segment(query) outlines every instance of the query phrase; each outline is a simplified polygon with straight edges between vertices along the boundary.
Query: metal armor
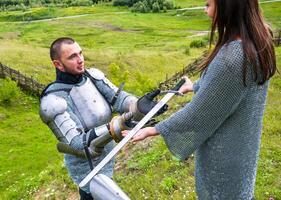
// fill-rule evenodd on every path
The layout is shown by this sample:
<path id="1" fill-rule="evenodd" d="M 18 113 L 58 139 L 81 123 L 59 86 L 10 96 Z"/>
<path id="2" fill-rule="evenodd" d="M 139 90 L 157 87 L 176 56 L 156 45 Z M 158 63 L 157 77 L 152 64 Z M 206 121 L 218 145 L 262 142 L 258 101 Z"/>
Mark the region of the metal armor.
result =
<path id="1" fill-rule="evenodd" d="M 90 184 L 90 190 L 92 195 L 95 200 L 130 200 L 130 199 L 121 189 L 114 181 L 105 175 L 101 174 L 97 174 L 92 180 Z"/>
<path id="2" fill-rule="evenodd" d="M 94 85 L 93 85 L 89 79 L 86 79 L 84 83 L 80 85 L 75 86 L 70 90 L 69 95 L 69 104 L 74 106 L 71 110 L 75 116 L 71 116 L 67 110 L 68 105 L 65 99 L 54 94 L 49 94 L 41 99 L 40 111 L 40 115 L 43 121 L 51 128 L 53 132 L 56 136 L 59 141 L 64 142 L 70 144 L 73 138 L 81 133 L 81 129 L 86 131 L 91 129 L 97 127 L 97 133 L 101 131 L 101 126 L 106 123 L 110 121 L 111 115 L 111 110 L 110 106 Z M 74 119 L 76 117 L 80 120 L 81 125 L 77 124 Z"/>
<path id="3" fill-rule="evenodd" d="M 76 122 L 72 119 L 67 111 L 67 102 L 62 98 L 52 94 L 49 94 L 41 99 L 40 110 L 40 114 L 42 121 L 46 123 L 51 129 L 59 141 L 70 144 L 70 143 L 74 137 L 80 134 L 79 128 L 77 127 Z"/>
<path id="4" fill-rule="evenodd" d="M 106 123 L 110 120 L 111 114 L 111 110 L 110 106 L 94 85 L 92 83 L 88 78 L 85 83 L 82 85 L 78 87 L 77 86 L 73 87 L 71 91 L 70 92 L 70 97 L 73 103 L 79 112 L 80 118 L 81 123 L 82 123 L 85 130 L 88 130 L 92 128 Z"/>

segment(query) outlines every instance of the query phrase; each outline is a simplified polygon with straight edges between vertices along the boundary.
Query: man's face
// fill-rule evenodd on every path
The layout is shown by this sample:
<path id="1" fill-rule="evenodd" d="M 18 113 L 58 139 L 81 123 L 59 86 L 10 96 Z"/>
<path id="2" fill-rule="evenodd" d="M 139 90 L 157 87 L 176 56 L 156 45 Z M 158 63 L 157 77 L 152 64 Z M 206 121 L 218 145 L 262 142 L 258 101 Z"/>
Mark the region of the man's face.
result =
<path id="1" fill-rule="evenodd" d="M 59 59 L 53 61 L 54 65 L 61 71 L 70 73 L 71 74 L 76 75 L 83 74 L 84 72 L 84 57 L 82 53 L 82 50 L 78 43 L 74 42 L 76 43 L 70 44 L 62 44 L 61 49 L 61 54 Z"/>

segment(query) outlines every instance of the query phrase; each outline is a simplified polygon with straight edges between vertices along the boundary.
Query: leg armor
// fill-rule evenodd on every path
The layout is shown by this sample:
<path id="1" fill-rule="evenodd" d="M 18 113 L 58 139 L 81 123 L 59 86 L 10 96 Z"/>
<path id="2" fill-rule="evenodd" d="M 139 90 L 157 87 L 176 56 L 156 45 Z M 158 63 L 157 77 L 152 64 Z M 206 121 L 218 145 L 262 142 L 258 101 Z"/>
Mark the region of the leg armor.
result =
<path id="1" fill-rule="evenodd" d="M 130 200 L 130 199 L 121 189 L 114 181 L 105 175 L 103 174 L 97 174 L 92 180 L 90 183 L 90 191 L 94 199 L 95 200 Z"/>

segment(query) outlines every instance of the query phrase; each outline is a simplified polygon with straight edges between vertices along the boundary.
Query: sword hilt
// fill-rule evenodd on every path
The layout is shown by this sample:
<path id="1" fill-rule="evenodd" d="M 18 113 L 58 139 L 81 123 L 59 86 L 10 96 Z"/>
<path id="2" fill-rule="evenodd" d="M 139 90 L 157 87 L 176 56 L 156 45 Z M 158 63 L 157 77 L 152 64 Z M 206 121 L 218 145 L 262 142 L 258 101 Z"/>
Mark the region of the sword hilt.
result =
<path id="1" fill-rule="evenodd" d="M 178 91 L 185 82 L 186 81 L 183 77 L 176 85 L 176 86 L 171 90 Z"/>

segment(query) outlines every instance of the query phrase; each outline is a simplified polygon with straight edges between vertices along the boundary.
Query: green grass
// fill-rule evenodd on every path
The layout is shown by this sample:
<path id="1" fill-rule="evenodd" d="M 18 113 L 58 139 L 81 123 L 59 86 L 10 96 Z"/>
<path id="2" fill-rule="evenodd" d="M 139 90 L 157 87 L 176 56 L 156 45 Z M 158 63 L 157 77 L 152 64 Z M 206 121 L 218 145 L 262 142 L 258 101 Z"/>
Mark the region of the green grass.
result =
<path id="1" fill-rule="evenodd" d="M 115 84 L 119 84 L 121 76 L 125 77 L 127 90 L 139 95 L 145 91 L 140 88 L 148 89 L 157 85 L 157 83 L 181 69 L 201 54 L 204 49 L 191 48 L 188 54 L 189 43 L 201 37 L 191 37 L 199 31 L 209 30 L 210 21 L 202 11 L 172 12 L 157 14 L 138 14 L 129 12 L 121 13 L 125 8 L 113 8 L 109 6 L 98 5 L 90 8 L 53 8 L 52 17 L 90 13 L 94 13 L 85 17 L 39 22 L 12 22 L 20 19 L 21 12 L 0 13 L 0 62 L 12 67 L 45 84 L 53 80 L 55 76 L 48 54 L 48 47 L 53 40 L 61 36 L 70 36 L 75 38 L 83 48 L 87 66 L 96 66 L 108 74 Z M 48 128 L 41 121 L 38 116 L 38 100 L 22 93 L 19 98 L 15 99 L 10 106 L 0 105 L 0 164 L 0 199 L 64 199 L 76 190 L 62 165 L 62 157 L 55 150 L 55 140 Z M 155 138 L 147 145 L 135 145 L 132 152 L 124 151 L 118 156 L 115 179 L 129 195 L 133 199 L 195 199 L 193 172 L 194 168 L 193 159 L 183 163 L 173 158 L 161 139 Z M 269 195 L 280 198 L 281 173 L 280 130 L 281 81 L 279 76 L 275 76 L 271 81 L 264 120 L 264 124 L 258 173 L 255 194 L 258 200 L 268 199 Z M 275 29 L 281 27 L 280 20 L 281 16 L 280 3 L 262 4 L 265 16 Z M 203 1 L 175 1 L 180 7 L 200 6 Z M 178 98 L 173 100 L 170 113 L 176 110 L 190 98 L 185 99 Z M 46 13 L 46 8 L 37 8 L 33 10 L 34 19 L 39 16 L 43 18 L 49 17 Z M 281 47 L 277 50 L 279 70 L 281 65 Z"/>
<path id="2" fill-rule="evenodd" d="M 281 29 L 281 22 L 280 18 L 281 8 L 281 2 L 273 2 L 275 3 L 262 4 L 262 7 L 263 13 L 267 21 L 274 29 Z"/>
<path id="3" fill-rule="evenodd" d="M 205 6 L 206 2 L 205 0 L 192 1 L 190 0 L 175 0 L 173 1 L 175 5 L 175 6 L 183 8 L 196 7 L 200 7 Z"/>
<path id="4" fill-rule="evenodd" d="M 28 8 L 27 10 L 19 11 L 4 11 L 0 12 L 0 22 L 15 22 L 26 21 L 47 19 L 57 17 L 62 17 L 78 15 L 91 14 L 95 15 L 101 13 L 106 12 L 123 11 L 126 9 L 118 7 L 113 7 L 109 5 L 104 4 L 99 6 L 98 5 L 98 9 L 96 9 L 97 7 L 96 6 L 86 7 L 68 7 L 66 8 L 48 7 Z"/>
<path id="5" fill-rule="evenodd" d="M 0 144 L 0 199 L 28 199 L 42 187 L 46 182 L 46 189 L 56 182 L 57 187 L 61 185 L 66 191 L 74 188 L 68 177 L 66 175 L 66 170 L 62 163 L 62 156 L 58 154 L 55 147 L 56 141 L 48 127 L 41 122 L 38 113 L 38 98 L 24 94 L 23 92 L 22 92 L 8 103 L 0 101 L 0 120 L 1 124 L 0 135 L 1 139 Z M 0 78 L 0 87 L 1 91 L 5 91 L 3 87 L 4 80 Z M 17 90 L 16 87 L 6 88 L 6 95 L 10 91 Z M 50 192 L 43 193 L 50 196 L 55 195 Z"/>

